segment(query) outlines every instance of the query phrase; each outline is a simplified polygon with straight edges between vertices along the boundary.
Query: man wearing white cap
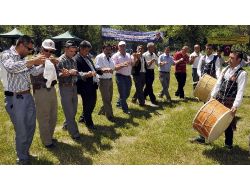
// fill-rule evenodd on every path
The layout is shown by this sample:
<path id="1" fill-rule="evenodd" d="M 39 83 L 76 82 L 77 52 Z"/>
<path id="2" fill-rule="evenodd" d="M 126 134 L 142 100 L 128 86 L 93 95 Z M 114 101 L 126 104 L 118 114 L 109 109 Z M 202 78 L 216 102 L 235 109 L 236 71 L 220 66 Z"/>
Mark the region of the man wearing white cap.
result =
<path id="1" fill-rule="evenodd" d="M 57 97 L 56 90 L 54 86 L 57 82 L 56 80 L 52 81 L 52 82 L 49 88 L 46 84 L 47 80 L 44 77 L 43 73 L 38 76 L 31 76 L 31 81 L 33 86 L 33 90 L 35 101 L 37 113 L 37 118 L 39 126 L 40 136 L 42 142 L 45 146 L 47 148 L 52 148 L 55 146 L 53 141 L 56 141 L 53 138 L 54 131 L 56 126 L 57 116 Z M 45 39 L 42 43 L 41 51 L 40 54 L 45 56 L 48 60 L 55 64 L 59 63 L 58 62 L 52 55 L 56 49 L 55 48 L 55 43 L 50 39 Z"/>
<path id="2" fill-rule="evenodd" d="M 113 55 L 112 58 L 113 61 L 115 65 L 116 75 L 116 80 L 119 94 L 119 98 L 117 104 L 117 106 L 122 107 L 124 113 L 129 114 L 127 102 L 126 101 L 130 94 L 131 86 L 132 85 L 131 76 L 132 64 L 131 66 L 132 61 L 130 56 L 127 52 L 126 54 L 126 44 L 124 41 L 120 41 L 118 44 L 118 52 Z"/>

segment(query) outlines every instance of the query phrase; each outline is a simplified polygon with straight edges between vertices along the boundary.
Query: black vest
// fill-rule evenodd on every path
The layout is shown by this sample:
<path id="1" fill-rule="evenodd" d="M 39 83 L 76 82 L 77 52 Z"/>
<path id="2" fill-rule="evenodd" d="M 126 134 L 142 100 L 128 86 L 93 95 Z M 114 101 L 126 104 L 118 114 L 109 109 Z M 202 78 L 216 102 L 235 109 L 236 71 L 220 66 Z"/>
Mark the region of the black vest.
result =
<path id="1" fill-rule="evenodd" d="M 221 82 L 220 89 L 216 97 L 216 99 L 227 107 L 231 108 L 236 97 L 238 88 L 237 85 L 238 87 L 237 79 L 238 77 L 244 69 L 240 68 L 239 68 L 229 80 L 226 80 L 224 76 L 223 77 Z"/>
<path id="2" fill-rule="evenodd" d="M 138 59 L 136 63 L 135 62 L 136 65 L 132 67 L 132 72 L 131 70 L 132 74 L 132 75 L 137 76 L 139 76 L 141 68 L 141 63 L 142 65 L 141 60 L 142 59 Z M 144 67 L 146 71 L 146 64 L 145 66 L 146 61 L 144 57 L 142 55 L 143 60 L 144 58 L 144 64 L 143 62 L 144 66 Z"/>
<path id="3" fill-rule="evenodd" d="M 217 57 L 215 54 L 213 60 L 207 63 L 206 64 L 204 60 L 202 64 L 203 66 L 201 70 L 201 75 L 204 76 L 202 75 L 207 74 L 215 78 L 216 78 L 216 72 L 215 65 L 217 58 Z M 205 56 L 204 57 L 205 59 Z"/>

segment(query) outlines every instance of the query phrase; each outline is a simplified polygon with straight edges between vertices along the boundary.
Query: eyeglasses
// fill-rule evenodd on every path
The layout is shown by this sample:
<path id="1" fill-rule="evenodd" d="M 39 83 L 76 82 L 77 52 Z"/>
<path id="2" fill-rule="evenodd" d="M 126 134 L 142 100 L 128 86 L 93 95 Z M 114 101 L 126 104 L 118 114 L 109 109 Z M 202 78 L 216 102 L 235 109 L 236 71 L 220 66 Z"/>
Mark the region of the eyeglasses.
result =
<path id="1" fill-rule="evenodd" d="M 205 48 L 208 50 L 212 50 L 212 48 Z"/>
<path id="2" fill-rule="evenodd" d="M 53 54 L 55 52 L 53 50 L 43 49 L 45 52 Z"/>

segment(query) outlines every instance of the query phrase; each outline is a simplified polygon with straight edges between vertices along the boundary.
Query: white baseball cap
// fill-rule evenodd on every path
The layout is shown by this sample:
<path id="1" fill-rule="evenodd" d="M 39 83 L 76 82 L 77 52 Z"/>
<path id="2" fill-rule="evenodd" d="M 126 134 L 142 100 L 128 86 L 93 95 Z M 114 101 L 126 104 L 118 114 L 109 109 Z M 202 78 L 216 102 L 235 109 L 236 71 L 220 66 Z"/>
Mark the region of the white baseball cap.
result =
<path id="1" fill-rule="evenodd" d="M 50 39 L 45 39 L 42 43 L 42 47 L 46 49 L 51 49 L 56 50 L 55 45 L 55 43 Z"/>
<path id="2" fill-rule="evenodd" d="M 121 40 L 118 44 L 118 46 L 125 45 L 126 45 L 126 42 L 122 41 Z"/>

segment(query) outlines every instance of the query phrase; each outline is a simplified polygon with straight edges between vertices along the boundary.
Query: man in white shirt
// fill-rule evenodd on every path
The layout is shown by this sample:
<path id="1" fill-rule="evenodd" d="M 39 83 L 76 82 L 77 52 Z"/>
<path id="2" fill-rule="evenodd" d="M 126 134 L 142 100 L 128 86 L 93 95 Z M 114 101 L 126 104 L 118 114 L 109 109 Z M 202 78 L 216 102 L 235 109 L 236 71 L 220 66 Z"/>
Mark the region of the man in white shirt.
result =
<path id="1" fill-rule="evenodd" d="M 143 54 L 144 58 L 145 56 L 146 64 L 146 85 L 144 89 L 144 95 L 145 99 L 149 94 L 150 99 L 152 104 L 156 105 L 158 104 L 156 100 L 156 98 L 153 91 L 154 73 L 154 69 L 156 64 L 157 64 L 157 59 L 158 59 L 155 53 L 154 54 L 155 48 L 155 47 L 154 43 L 151 42 L 147 44 L 148 51 Z"/>
<path id="2" fill-rule="evenodd" d="M 124 41 L 120 41 L 118 44 L 118 52 L 116 53 L 112 56 L 112 60 L 114 61 L 116 73 L 116 81 L 118 89 L 119 94 L 119 98 L 117 104 L 118 107 L 122 107 L 124 113 L 129 114 L 130 114 L 126 100 L 129 97 L 132 84 L 131 78 L 132 62 L 130 55 L 131 54 L 126 53 L 126 44 Z"/>
<path id="3" fill-rule="evenodd" d="M 199 80 L 199 77 L 197 73 L 197 69 L 201 56 L 202 56 L 200 52 L 200 45 L 196 44 L 195 46 L 194 44 L 194 52 L 190 54 L 189 63 L 190 64 L 192 65 L 192 72 L 193 84 L 193 88 L 194 90 Z"/>
<path id="4" fill-rule="evenodd" d="M 218 78 L 220 75 L 220 71 L 221 67 L 219 58 L 215 55 L 213 55 L 213 46 L 211 44 L 207 44 L 206 47 L 206 55 L 202 56 L 199 61 L 197 69 L 197 73 L 200 79 L 204 74 L 207 74 L 215 78 Z"/>
<path id="5" fill-rule="evenodd" d="M 215 86 L 211 93 L 211 98 L 217 99 L 218 101 L 230 109 L 234 118 L 225 132 L 225 147 L 228 149 L 232 149 L 233 141 L 233 132 L 236 128 L 236 124 L 235 115 L 237 110 L 242 102 L 244 90 L 245 90 L 247 82 L 247 72 L 243 70 L 243 69 L 240 64 L 242 59 L 242 53 L 235 51 L 230 53 L 229 58 L 229 66 L 224 69 L 219 77 Z M 197 142 L 201 143 L 199 138 L 200 137 L 196 138 L 196 142 Z"/>
<path id="6" fill-rule="evenodd" d="M 95 66 L 97 70 L 101 70 L 103 71 L 103 75 L 98 75 L 99 80 L 100 78 L 99 88 L 101 93 L 103 104 L 99 113 L 102 114 L 106 115 L 107 119 L 111 121 L 115 120 L 114 119 L 112 106 L 113 88 L 113 83 L 112 79 L 114 68 L 115 68 L 114 63 L 111 58 L 112 48 L 112 46 L 108 44 L 103 46 L 103 53 L 97 55 L 95 62 L 96 63 Z"/>
<path id="7" fill-rule="evenodd" d="M 237 110 L 242 102 L 243 98 L 243 94 L 246 87 L 247 81 L 247 72 L 243 70 L 243 69 L 240 64 L 243 56 L 241 52 L 240 52 L 235 51 L 230 53 L 229 58 L 229 66 L 225 68 L 222 72 L 222 74 L 219 78 L 211 94 L 211 97 L 216 99 L 230 109 L 234 117 L 235 115 Z M 236 122 L 235 117 L 225 132 L 225 145 L 228 149 L 232 149 L 233 141 L 233 132 L 236 128 Z"/>

